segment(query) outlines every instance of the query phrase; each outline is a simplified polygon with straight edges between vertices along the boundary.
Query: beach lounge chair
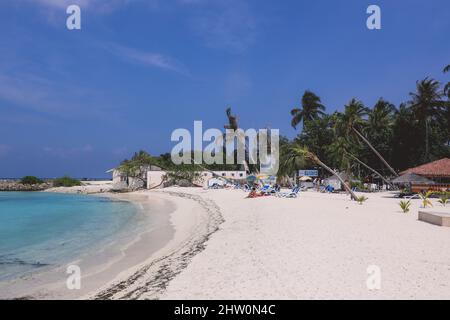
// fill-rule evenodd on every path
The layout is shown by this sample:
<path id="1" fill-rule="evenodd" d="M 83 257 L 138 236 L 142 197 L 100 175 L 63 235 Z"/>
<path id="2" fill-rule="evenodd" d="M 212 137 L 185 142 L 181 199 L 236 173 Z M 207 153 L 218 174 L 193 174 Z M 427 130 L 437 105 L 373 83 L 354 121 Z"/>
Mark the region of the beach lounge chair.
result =
<path id="1" fill-rule="evenodd" d="M 265 187 L 264 185 L 262 189 L 261 187 L 261 191 L 260 189 L 262 195 L 269 195 L 273 194 L 274 190 L 274 188 L 273 187 L 269 185 L 265 185 Z"/>
<path id="2" fill-rule="evenodd" d="M 284 193 L 280 192 L 277 195 L 277 196 L 287 198 L 296 198 L 300 189 L 298 186 L 296 186 L 289 192 Z"/>
<path id="3" fill-rule="evenodd" d="M 300 190 L 300 187 L 296 187 L 285 197 L 290 198 L 296 198 Z"/>

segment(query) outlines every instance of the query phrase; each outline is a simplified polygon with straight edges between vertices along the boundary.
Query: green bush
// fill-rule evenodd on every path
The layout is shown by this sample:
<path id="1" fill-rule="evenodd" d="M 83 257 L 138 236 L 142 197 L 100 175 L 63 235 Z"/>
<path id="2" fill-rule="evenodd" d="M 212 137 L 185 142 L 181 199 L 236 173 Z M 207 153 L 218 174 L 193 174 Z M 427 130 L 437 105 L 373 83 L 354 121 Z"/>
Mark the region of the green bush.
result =
<path id="1" fill-rule="evenodd" d="M 356 198 L 356 200 L 358 203 L 358 204 L 362 205 L 364 202 L 368 200 L 368 198 L 364 196 L 360 196 Z"/>
<path id="2" fill-rule="evenodd" d="M 446 195 L 442 195 L 438 201 L 441 204 L 445 207 L 449 201 L 449 197 Z"/>
<path id="3" fill-rule="evenodd" d="M 63 176 L 65 177 L 58 178 L 53 181 L 53 186 L 58 187 L 67 187 L 80 186 L 81 184 L 80 180 L 74 179 L 68 176 Z"/>
<path id="4" fill-rule="evenodd" d="M 40 184 L 44 183 L 44 181 L 34 176 L 26 176 L 22 178 L 21 181 L 22 184 L 31 185 Z"/>
<path id="5" fill-rule="evenodd" d="M 363 183 L 359 181 L 351 181 L 350 183 L 350 187 L 353 188 L 357 188 L 355 189 L 362 191 L 367 189 L 365 188 Z"/>
<path id="6" fill-rule="evenodd" d="M 399 204 L 401 208 L 404 213 L 408 213 L 410 210 L 411 201 L 410 200 L 406 201 L 402 200 Z"/>

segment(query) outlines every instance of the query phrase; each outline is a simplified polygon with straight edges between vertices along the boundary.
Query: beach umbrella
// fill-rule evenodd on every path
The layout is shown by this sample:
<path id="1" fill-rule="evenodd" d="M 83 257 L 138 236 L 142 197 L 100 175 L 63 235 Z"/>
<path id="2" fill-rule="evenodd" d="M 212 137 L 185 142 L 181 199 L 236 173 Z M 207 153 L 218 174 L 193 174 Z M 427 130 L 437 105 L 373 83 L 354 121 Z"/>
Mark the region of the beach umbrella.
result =
<path id="1" fill-rule="evenodd" d="M 391 181 L 392 183 L 397 184 L 417 183 L 418 184 L 434 184 L 434 181 L 431 180 L 425 177 L 412 173 L 407 173 L 392 180 Z"/>
<path id="2" fill-rule="evenodd" d="M 304 176 L 299 179 L 301 181 L 311 181 L 312 179 L 312 178 L 308 176 Z"/>
<path id="3" fill-rule="evenodd" d="M 246 180 L 250 183 L 254 183 L 257 179 L 258 178 L 254 175 L 251 175 L 247 176 Z"/>

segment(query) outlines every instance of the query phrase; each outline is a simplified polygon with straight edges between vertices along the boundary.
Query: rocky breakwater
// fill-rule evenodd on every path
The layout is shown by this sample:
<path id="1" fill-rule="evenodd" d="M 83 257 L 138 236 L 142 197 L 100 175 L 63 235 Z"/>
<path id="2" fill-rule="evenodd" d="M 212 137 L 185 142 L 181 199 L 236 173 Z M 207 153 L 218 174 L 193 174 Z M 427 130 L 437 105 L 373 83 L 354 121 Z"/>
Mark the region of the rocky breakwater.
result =
<path id="1" fill-rule="evenodd" d="M 52 183 L 50 182 L 46 182 L 39 184 L 23 184 L 18 180 L 0 180 L 0 191 L 40 191 L 45 190 L 52 187 Z"/>

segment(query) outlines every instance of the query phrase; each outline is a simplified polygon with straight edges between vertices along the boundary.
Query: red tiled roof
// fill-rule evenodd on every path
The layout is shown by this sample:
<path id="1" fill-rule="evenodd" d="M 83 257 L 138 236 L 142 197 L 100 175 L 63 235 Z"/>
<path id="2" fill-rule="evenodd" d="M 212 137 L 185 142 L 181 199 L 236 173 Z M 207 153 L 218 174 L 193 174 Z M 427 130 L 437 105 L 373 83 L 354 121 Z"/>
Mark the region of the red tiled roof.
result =
<path id="1" fill-rule="evenodd" d="M 431 177 L 450 177 L 450 158 L 445 158 L 432 162 L 413 168 L 408 169 L 400 173 L 402 175 L 408 173 L 414 173 L 422 176 Z"/>

